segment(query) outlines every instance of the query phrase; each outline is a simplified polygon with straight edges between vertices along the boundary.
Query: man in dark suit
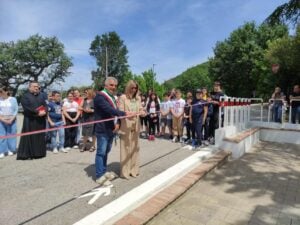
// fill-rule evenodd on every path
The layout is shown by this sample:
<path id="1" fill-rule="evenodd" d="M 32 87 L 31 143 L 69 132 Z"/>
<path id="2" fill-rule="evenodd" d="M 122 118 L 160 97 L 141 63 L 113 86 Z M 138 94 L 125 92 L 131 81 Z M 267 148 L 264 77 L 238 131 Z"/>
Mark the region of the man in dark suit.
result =
<path id="1" fill-rule="evenodd" d="M 107 172 L 107 161 L 108 153 L 110 152 L 115 134 L 115 132 L 119 129 L 119 125 L 117 117 L 124 116 L 130 116 L 134 113 L 125 112 L 118 110 L 117 105 L 116 99 L 114 95 L 117 88 L 118 81 L 113 77 L 107 77 L 105 81 L 105 86 L 102 91 L 98 92 L 94 100 L 94 104 L 95 120 L 111 119 L 111 120 L 95 124 L 95 131 L 97 139 L 97 151 L 95 160 L 96 174 L 96 182 L 101 185 L 106 186 L 111 185 L 111 180 L 115 177 L 114 173 Z"/>

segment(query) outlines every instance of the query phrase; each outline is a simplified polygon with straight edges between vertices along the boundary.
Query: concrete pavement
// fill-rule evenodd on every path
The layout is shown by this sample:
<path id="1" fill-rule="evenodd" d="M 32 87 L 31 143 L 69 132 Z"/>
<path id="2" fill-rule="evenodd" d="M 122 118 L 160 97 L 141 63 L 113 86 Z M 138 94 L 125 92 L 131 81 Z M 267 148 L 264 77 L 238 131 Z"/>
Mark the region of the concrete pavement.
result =
<path id="1" fill-rule="evenodd" d="M 300 225 L 300 145 L 261 142 L 253 148 L 253 152 L 245 154 L 245 156 L 240 159 L 232 161 L 222 167 L 222 168 L 211 173 L 197 183 L 187 192 L 150 221 L 147 225 L 178 225 L 182 224 L 187 225 L 250 225 L 272 224 L 281 225 Z"/>
<path id="2" fill-rule="evenodd" d="M 82 195 L 99 186 L 94 182 L 94 164 L 95 152 L 92 153 L 88 152 L 80 153 L 79 150 L 72 150 L 68 154 L 63 153 L 55 154 L 48 152 L 46 158 L 36 160 L 18 161 L 14 157 L 6 157 L 0 160 L 0 224 L 6 225 L 19 224 L 72 224 L 98 209 L 165 170 L 193 154 L 194 152 L 181 148 L 181 144 L 177 143 L 173 143 L 167 140 L 158 140 L 151 142 L 141 139 L 141 169 L 140 176 L 134 179 L 126 180 L 119 178 L 113 181 L 114 186 L 108 196 L 101 196 L 91 206 L 87 202 L 93 197 L 77 198 Z M 112 151 L 109 156 L 109 169 L 118 173 L 119 171 L 119 145 L 113 147 Z"/>

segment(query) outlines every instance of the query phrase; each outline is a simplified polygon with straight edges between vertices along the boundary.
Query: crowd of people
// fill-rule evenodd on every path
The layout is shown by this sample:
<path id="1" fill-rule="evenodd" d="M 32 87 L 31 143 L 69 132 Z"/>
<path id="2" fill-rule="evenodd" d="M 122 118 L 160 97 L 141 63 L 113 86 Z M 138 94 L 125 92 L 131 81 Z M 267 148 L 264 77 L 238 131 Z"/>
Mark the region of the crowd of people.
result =
<path id="1" fill-rule="evenodd" d="M 31 82 L 26 93 L 22 96 L 21 101 L 24 117 L 20 141 L 17 152 L 16 137 L 0 138 L 0 159 L 7 155 L 13 155 L 16 151 L 18 160 L 35 159 L 45 157 L 48 148 L 55 154 L 59 152 L 67 153 L 72 149 L 77 149 L 81 152 L 87 151 L 92 152 L 96 150 L 95 163 L 96 171 L 96 182 L 101 185 L 111 185 L 110 181 L 116 177 L 115 173 L 107 171 L 107 158 L 112 146 L 113 141 L 117 134 L 120 138 L 120 176 L 125 179 L 139 176 L 139 144 L 140 138 L 146 138 L 150 141 L 160 138 L 168 139 L 173 142 L 178 142 L 191 145 L 192 149 L 197 149 L 214 143 L 215 131 L 219 126 L 219 118 L 223 118 L 223 114 L 219 117 L 219 106 L 220 98 L 224 96 L 220 82 L 215 82 L 211 93 L 205 86 L 192 92 L 183 93 L 178 89 L 173 89 L 163 94 L 162 100 L 152 89 L 146 95 L 140 92 L 138 82 L 131 80 L 127 83 L 123 94 L 116 95 L 118 81 L 113 77 L 108 77 L 105 82 L 103 91 L 96 92 L 88 87 L 82 94 L 78 89 L 68 91 L 66 98 L 62 99 L 61 92 L 53 91 L 48 94 L 41 92 L 39 82 Z M 16 98 L 10 96 L 8 87 L 1 87 L 0 92 L 0 136 L 16 135 L 17 129 L 16 119 L 18 111 L 18 104 Z M 280 122 L 282 106 L 285 98 L 280 89 L 276 88 L 272 96 L 274 121 Z M 300 104 L 299 100 L 300 92 L 299 85 L 295 85 L 290 98 L 294 100 L 291 104 L 292 108 L 292 122 L 296 124 L 296 119 L 300 117 Z M 47 132 L 37 132 L 46 128 Z"/>
<path id="2" fill-rule="evenodd" d="M 271 113 L 272 111 L 271 117 L 271 121 L 281 123 L 283 114 L 287 109 L 288 102 L 285 94 L 282 92 L 280 87 L 276 87 L 273 93 L 269 102 L 271 107 Z M 291 106 L 291 123 L 295 124 L 298 119 L 299 123 L 300 123 L 300 86 L 298 85 L 294 85 L 293 90 L 289 97 L 289 101 Z"/>

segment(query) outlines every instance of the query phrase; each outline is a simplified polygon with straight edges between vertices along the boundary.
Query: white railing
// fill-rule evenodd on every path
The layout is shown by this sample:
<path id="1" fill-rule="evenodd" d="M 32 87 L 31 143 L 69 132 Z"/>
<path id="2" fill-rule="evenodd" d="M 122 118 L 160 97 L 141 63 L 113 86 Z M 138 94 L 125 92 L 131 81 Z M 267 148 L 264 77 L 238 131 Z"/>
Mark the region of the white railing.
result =
<path id="1" fill-rule="evenodd" d="M 219 128 L 224 127 L 230 126 L 234 126 L 241 130 L 245 128 L 248 122 L 253 121 L 267 122 L 269 123 L 274 121 L 271 121 L 271 103 L 274 103 L 274 101 L 282 101 L 282 105 L 281 116 L 280 114 L 281 119 L 282 127 L 284 123 L 291 123 L 291 118 L 292 114 L 291 113 L 292 109 L 290 105 L 289 119 L 288 122 L 284 119 L 286 115 L 285 112 L 286 102 L 282 99 L 269 99 L 268 103 L 264 103 L 263 98 L 241 98 L 235 97 L 223 96 L 220 97 L 219 118 Z M 255 114 L 251 114 L 254 106 L 261 108 L 256 110 Z M 268 105 L 267 113 L 265 109 L 264 109 L 264 105 Z M 293 99 L 290 101 L 300 101 L 300 99 Z M 256 115 L 256 119 L 252 117 Z M 266 117 L 268 118 L 264 117 L 264 112 Z"/>
<path id="2" fill-rule="evenodd" d="M 248 121 L 250 121 L 250 107 L 251 99 L 223 96 L 220 98 L 219 117 L 219 127 L 220 129 L 222 123 L 222 119 L 224 120 L 223 125 L 224 127 L 229 126 L 236 126 L 240 128 L 243 128 Z"/>

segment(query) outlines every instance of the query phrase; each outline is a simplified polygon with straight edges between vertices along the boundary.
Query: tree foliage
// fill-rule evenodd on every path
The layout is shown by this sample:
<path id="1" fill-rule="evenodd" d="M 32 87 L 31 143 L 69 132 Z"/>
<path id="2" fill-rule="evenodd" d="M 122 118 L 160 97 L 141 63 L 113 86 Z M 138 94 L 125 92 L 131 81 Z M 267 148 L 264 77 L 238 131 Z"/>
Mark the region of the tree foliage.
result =
<path id="1" fill-rule="evenodd" d="M 266 51 L 265 57 L 269 64 L 279 64 L 279 71 L 273 75 L 271 80 L 273 84 L 281 87 L 286 93 L 290 92 L 293 85 L 300 83 L 300 25 L 297 26 L 296 32 L 294 36 L 285 36 L 281 38 L 275 40 L 268 43 L 268 48 Z"/>
<path id="2" fill-rule="evenodd" d="M 136 75 L 132 78 L 139 84 L 140 92 L 143 94 L 147 94 L 149 90 L 153 90 L 159 97 L 162 97 L 164 92 L 165 92 L 165 88 L 160 84 L 159 83 L 156 78 L 156 73 L 153 72 L 153 70 L 146 70 L 148 71 L 144 71 L 141 75 Z"/>
<path id="3" fill-rule="evenodd" d="M 208 66 L 209 66 L 208 62 L 206 62 L 199 65 L 190 68 L 185 71 L 181 74 L 172 79 L 169 80 L 164 82 L 163 85 L 165 89 L 170 90 L 173 88 L 177 88 L 184 92 L 191 91 L 193 91 L 198 88 L 205 87 L 211 87 L 212 80 L 209 76 L 208 71 Z"/>
<path id="4" fill-rule="evenodd" d="M 282 24 L 286 23 L 290 23 L 295 26 L 296 24 L 300 22 L 300 1 L 298 0 L 290 0 L 290 1 L 281 5 L 277 7 L 265 21 L 265 23 L 267 23 L 271 25 Z"/>
<path id="5" fill-rule="evenodd" d="M 265 82 L 269 82 L 269 79 L 264 79 L 271 75 L 271 67 L 264 57 L 265 51 L 268 47 L 268 42 L 288 35 L 287 27 L 283 25 L 271 26 L 264 24 L 258 27 L 252 22 L 245 24 L 241 27 L 233 31 L 230 35 L 230 37 L 222 42 L 218 42 L 214 50 L 215 56 L 209 60 L 209 71 L 213 78 L 221 81 L 225 90 L 228 95 L 246 97 L 250 97 L 255 89 L 259 95 L 263 95 L 270 91 L 264 87 Z"/>
<path id="6" fill-rule="evenodd" d="M 54 83 L 63 82 L 65 77 L 69 75 L 68 69 L 72 66 L 71 58 L 66 55 L 63 44 L 55 37 L 43 37 L 37 34 L 25 40 L 20 40 L 16 42 L 0 43 L 0 78 L 1 84 L 12 87 L 11 88 L 14 95 L 21 86 L 31 81 L 38 81 L 43 89 Z"/>
<path id="7" fill-rule="evenodd" d="M 126 81 L 126 75 L 128 72 L 128 62 L 127 64 L 128 55 L 127 57 L 128 52 L 127 48 L 124 43 L 116 32 L 110 32 L 101 35 L 101 36 L 97 35 L 91 43 L 90 49 L 89 51 L 90 55 L 94 57 L 96 61 L 98 67 L 96 71 L 92 71 L 92 78 L 94 82 L 96 87 L 102 86 L 105 79 L 106 74 L 109 76 L 113 76 L 117 78 L 122 87 Z M 107 72 L 106 69 L 106 64 L 107 66 Z"/>

